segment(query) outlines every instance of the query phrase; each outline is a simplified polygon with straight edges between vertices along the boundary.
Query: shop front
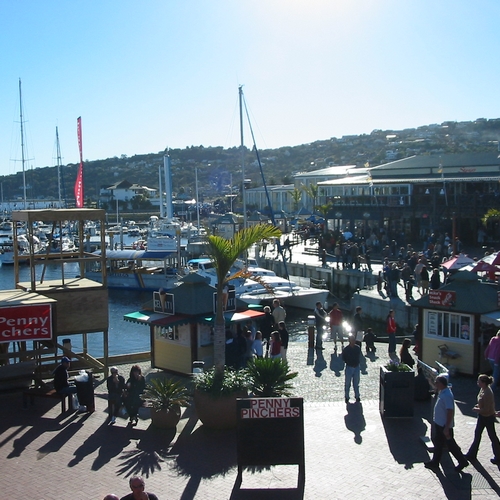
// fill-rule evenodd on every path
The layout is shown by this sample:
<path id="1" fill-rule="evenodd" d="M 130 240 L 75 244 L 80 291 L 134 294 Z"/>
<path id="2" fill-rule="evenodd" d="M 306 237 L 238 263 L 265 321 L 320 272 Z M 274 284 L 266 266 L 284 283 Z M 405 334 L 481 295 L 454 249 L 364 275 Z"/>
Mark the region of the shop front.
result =
<path id="1" fill-rule="evenodd" d="M 459 271 L 452 276 L 449 283 L 437 290 L 431 290 L 429 294 L 414 302 L 413 306 L 419 308 L 419 328 L 421 335 L 419 358 L 428 365 L 434 366 L 436 360 L 448 367 L 452 372 L 457 371 L 464 374 L 473 375 L 485 369 L 484 360 L 485 339 L 483 333 L 484 315 L 500 310 L 496 284 L 486 283 L 480 281 L 475 273 L 467 271 Z"/>

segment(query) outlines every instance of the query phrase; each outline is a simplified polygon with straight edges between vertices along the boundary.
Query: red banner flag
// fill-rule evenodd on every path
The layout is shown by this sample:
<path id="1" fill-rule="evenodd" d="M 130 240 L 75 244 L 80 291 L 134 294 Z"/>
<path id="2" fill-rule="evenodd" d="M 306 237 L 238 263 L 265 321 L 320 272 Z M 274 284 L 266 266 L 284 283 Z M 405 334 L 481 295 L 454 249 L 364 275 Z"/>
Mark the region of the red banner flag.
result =
<path id="1" fill-rule="evenodd" d="M 76 204 L 76 208 L 83 208 L 84 204 L 84 196 L 83 173 L 83 165 L 82 142 L 82 138 L 81 117 L 78 117 L 77 122 L 78 148 L 79 147 L 80 162 L 79 166 L 76 180 L 74 188 L 74 192 Z"/>

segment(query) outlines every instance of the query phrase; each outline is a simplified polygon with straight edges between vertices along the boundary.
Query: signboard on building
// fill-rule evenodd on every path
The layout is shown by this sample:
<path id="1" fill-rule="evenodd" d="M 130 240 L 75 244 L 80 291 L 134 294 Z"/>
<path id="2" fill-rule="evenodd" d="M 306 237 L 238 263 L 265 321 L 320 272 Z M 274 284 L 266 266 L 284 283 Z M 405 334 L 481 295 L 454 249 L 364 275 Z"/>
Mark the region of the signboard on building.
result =
<path id="1" fill-rule="evenodd" d="M 303 398 L 249 398 L 237 400 L 238 425 L 237 430 L 237 457 L 239 476 L 244 466 L 266 466 L 284 464 L 299 464 L 299 478 L 303 479 L 304 471 L 304 431 Z"/>
<path id="2" fill-rule="evenodd" d="M 153 292 L 153 308 L 154 312 L 169 315 L 175 315 L 174 300 L 174 295 L 169 293 L 161 292 Z"/>
<path id="3" fill-rule="evenodd" d="M 229 312 L 236 311 L 236 299 L 234 287 L 226 292 L 223 293 L 223 296 L 227 295 L 227 300 L 225 296 L 224 301 L 225 304 L 223 308 L 224 312 Z M 217 297 L 217 293 L 213 293 L 213 310 L 214 314 L 216 313 Z"/>
<path id="4" fill-rule="evenodd" d="M 436 305 L 446 307 L 453 307 L 456 302 L 456 292 L 452 291 L 438 290 L 429 290 L 429 305 Z"/>
<path id="5" fill-rule="evenodd" d="M 50 340 L 53 334 L 52 325 L 52 311 L 51 304 L 39 304 L 35 305 L 26 305 L 6 307 L 0 308 L 0 342 Z"/>

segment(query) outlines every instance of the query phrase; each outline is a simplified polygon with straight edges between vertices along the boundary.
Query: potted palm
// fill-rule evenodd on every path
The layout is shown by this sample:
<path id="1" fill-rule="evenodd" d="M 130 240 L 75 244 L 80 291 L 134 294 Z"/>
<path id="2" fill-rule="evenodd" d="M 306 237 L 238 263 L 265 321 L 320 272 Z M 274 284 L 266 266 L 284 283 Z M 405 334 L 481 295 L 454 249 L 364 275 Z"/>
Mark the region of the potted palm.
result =
<path id="1" fill-rule="evenodd" d="M 181 407 L 188 406 L 189 391 L 183 383 L 166 377 L 159 377 L 151 380 L 147 385 L 141 397 L 151 409 L 151 417 L 152 423 L 155 427 L 167 429 L 175 428 L 180 419 L 181 413 Z"/>
<path id="2" fill-rule="evenodd" d="M 239 230 L 230 240 L 217 235 L 208 236 L 209 255 L 213 262 L 217 277 L 217 289 L 216 312 L 214 332 L 214 369 L 195 379 L 195 386 L 194 401 L 197 415 L 207 427 L 220 428 L 230 428 L 236 426 L 236 399 L 247 395 L 246 385 L 241 385 L 241 379 L 246 379 L 246 372 L 239 373 L 225 368 L 225 339 L 224 296 L 224 289 L 231 280 L 239 278 L 247 278 L 259 280 L 259 277 L 254 277 L 244 269 L 238 270 L 235 274 L 230 273 L 231 269 L 239 256 L 244 254 L 255 244 L 262 240 L 275 238 L 281 236 L 281 231 L 276 227 L 266 224 L 259 224 Z M 217 418 L 211 419 L 208 415 L 215 414 Z"/>
<path id="3" fill-rule="evenodd" d="M 256 358 L 247 367 L 250 383 L 250 389 L 253 395 L 257 397 L 289 397 L 294 386 L 289 382 L 299 374 L 296 372 L 291 372 L 287 362 L 280 359 L 262 358 Z"/>

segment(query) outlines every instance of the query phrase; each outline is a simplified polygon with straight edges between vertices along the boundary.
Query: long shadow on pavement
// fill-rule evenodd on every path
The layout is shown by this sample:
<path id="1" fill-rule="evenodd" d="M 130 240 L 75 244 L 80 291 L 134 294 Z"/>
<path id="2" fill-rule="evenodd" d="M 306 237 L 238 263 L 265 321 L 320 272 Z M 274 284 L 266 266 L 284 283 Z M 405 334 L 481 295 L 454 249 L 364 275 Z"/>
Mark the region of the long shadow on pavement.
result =
<path id="1" fill-rule="evenodd" d="M 432 413 L 432 408 L 430 400 L 423 402 L 414 402 L 414 416 L 411 418 L 382 418 L 383 425 L 390 450 L 396 462 L 400 464 L 404 464 L 406 469 L 412 469 L 415 463 L 422 463 L 428 460 L 428 455 L 425 448 L 420 442 L 420 437 L 426 435 L 429 426 L 424 421 L 430 421 Z"/>
<path id="2" fill-rule="evenodd" d="M 365 430 L 366 426 L 366 422 L 364 417 L 362 403 L 349 404 L 349 402 L 346 406 L 348 412 L 345 416 L 344 419 L 346 427 L 348 430 L 354 433 L 354 442 L 357 444 L 362 444 L 362 439 L 361 432 Z"/>

